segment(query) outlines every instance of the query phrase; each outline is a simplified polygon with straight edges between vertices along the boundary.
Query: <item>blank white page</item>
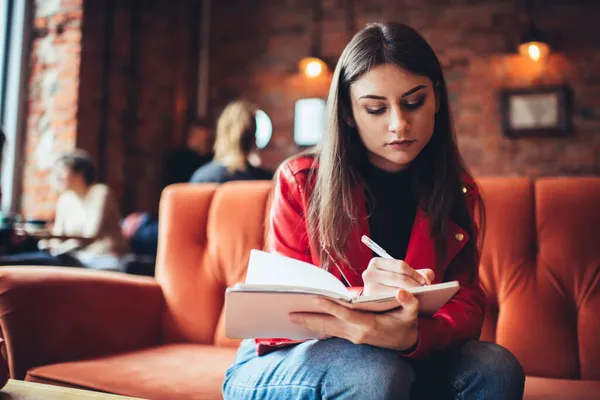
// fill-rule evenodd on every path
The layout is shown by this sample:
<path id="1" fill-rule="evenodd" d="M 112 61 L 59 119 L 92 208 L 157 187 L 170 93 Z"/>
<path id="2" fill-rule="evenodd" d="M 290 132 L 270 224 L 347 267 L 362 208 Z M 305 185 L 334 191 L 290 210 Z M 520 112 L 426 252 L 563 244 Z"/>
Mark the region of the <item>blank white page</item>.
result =
<path id="1" fill-rule="evenodd" d="M 323 289 L 338 293 L 344 296 L 348 296 L 348 292 L 343 283 L 334 276 L 328 272 L 311 264 L 291 258 L 276 254 L 253 249 L 251 251 L 245 284 L 258 285 L 271 285 L 292 286 Z"/>

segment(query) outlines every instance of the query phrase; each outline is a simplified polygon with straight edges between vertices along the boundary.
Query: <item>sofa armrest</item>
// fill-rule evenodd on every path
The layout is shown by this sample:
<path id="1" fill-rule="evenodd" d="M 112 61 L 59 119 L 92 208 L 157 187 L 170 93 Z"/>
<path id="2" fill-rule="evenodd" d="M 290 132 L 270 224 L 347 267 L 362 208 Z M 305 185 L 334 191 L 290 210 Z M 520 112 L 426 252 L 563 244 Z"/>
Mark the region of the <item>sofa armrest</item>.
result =
<path id="1" fill-rule="evenodd" d="M 58 267 L 1 267 L 0 272 L 0 325 L 5 339 L 12 379 L 23 379 L 30 368 L 37 366 L 120 353 L 157 345 L 161 342 L 164 300 L 161 288 L 153 278 L 131 276 L 119 273 Z"/>

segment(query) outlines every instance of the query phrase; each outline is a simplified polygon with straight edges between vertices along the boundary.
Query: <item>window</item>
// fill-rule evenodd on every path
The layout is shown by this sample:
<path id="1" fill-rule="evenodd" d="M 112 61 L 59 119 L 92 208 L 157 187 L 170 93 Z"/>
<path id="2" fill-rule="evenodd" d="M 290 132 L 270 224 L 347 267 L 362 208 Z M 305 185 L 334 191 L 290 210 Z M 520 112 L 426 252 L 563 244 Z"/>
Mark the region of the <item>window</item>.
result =
<path id="1" fill-rule="evenodd" d="M 4 113 L 5 93 L 7 65 L 8 58 L 7 55 L 9 49 L 10 27 L 11 26 L 9 17 L 13 2 L 12 0 L 0 2 L 0 124 L 3 125 L 4 119 Z"/>
<path id="2" fill-rule="evenodd" d="M 295 105 L 294 126 L 294 142 L 300 146 L 312 146 L 318 143 L 321 139 L 323 134 L 325 119 L 325 107 L 326 103 L 323 99 L 315 98 L 308 98 L 298 100 Z"/>
<path id="3" fill-rule="evenodd" d="M 3 156 L 1 169 L 2 211 L 16 211 L 17 205 L 19 180 L 18 176 L 17 162 L 21 153 L 22 139 L 20 134 L 24 125 L 23 112 L 26 98 L 26 81 L 29 50 L 27 45 L 30 39 L 31 4 L 30 0 L 2 0 L 0 4 L 0 123 L 7 139 L 3 151 Z"/>

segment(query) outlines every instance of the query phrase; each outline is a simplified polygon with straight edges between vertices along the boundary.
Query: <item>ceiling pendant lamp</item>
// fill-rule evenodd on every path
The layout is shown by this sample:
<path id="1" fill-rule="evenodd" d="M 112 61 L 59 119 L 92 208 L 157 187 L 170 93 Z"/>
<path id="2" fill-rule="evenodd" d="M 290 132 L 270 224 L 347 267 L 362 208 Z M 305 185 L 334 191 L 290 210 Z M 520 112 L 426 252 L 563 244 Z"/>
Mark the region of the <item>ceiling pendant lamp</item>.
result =
<path id="1" fill-rule="evenodd" d="M 519 53 L 524 56 L 527 57 L 536 62 L 544 59 L 548 57 L 551 51 L 551 49 L 545 38 L 543 33 L 534 22 L 532 9 L 533 7 L 533 0 L 527 0 L 527 15 L 528 25 L 526 30 L 523 34 L 518 48 Z"/>
<path id="2" fill-rule="evenodd" d="M 321 35 L 322 26 L 321 28 L 322 13 L 320 0 L 314 0 L 313 5 L 312 35 L 311 39 L 312 41 L 310 55 L 301 59 L 298 65 L 301 74 L 310 79 L 315 79 L 326 73 L 328 69 L 327 65 L 320 55 Z"/>

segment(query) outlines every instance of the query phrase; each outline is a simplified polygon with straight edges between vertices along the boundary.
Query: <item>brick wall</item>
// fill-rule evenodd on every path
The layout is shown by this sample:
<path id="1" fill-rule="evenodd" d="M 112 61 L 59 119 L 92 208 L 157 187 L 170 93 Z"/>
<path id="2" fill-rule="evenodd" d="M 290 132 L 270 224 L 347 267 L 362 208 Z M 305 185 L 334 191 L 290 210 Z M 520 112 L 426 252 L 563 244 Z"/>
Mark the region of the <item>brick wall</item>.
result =
<path id="1" fill-rule="evenodd" d="M 51 184 L 50 167 L 57 154 L 73 149 L 76 144 L 77 111 L 81 39 L 82 0 L 36 0 L 33 27 L 34 32 L 30 60 L 30 75 L 28 91 L 28 113 L 27 117 L 23 179 L 23 191 L 21 207 L 23 214 L 29 217 L 48 218 L 53 216 L 57 195 Z"/>
<path id="2" fill-rule="evenodd" d="M 536 1 L 536 22 L 548 34 L 556 52 L 543 68 L 517 55 L 515 50 L 524 22 L 524 2 L 512 0 L 416 0 L 322 0 L 323 14 L 322 50 L 329 59 L 336 60 L 349 39 L 345 9 L 347 4 L 354 4 L 352 22 L 358 28 L 372 20 L 394 20 L 407 23 L 419 30 L 432 45 L 443 64 L 450 91 L 451 104 L 461 151 L 468 165 L 476 175 L 522 175 L 526 176 L 600 174 L 600 24 L 596 23 L 600 10 L 600 2 L 562 0 Z M 275 143 L 270 162 L 277 162 L 292 147 L 294 101 L 300 98 L 311 96 L 327 97 L 328 78 L 315 82 L 301 79 L 296 72 L 296 63 L 310 48 L 311 2 L 271 0 L 250 2 L 240 1 L 213 2 L 211 50 L 211 104 L 215 113 L 230 99 L 239 96 L 255 101 L 271 117 L 274 127 Z M 497 93 L 501 88 L 556 83 L 570 85 L 574 94 L 574 133 L 566 138 L 509 139 L 502 135 Z"/>
<path id="3" fill-rule="evenodd" d="M 84 0 L 84 13 L 77 142 L 79 146 L 86 149 L 96 156 L 101 178 L 114 192 L 124 214 L 134 211 L 157 209 L 160 194 L 165 154 L 176 147 L 183 145 L 188 124 L 195 114 L 198 27 L 200 2 L 184 0 Z"/>
<path id="4" fill-rule="evenodd" d="M 56 196 L 49 188 L 48 169 L 49 155 L 78 146 L 89 150 L 99 163 L 101 178 L 113 188 L 124 212 L 155 208 L 160 192 L 160 168 L 164 154 L 184 141 L 188 121 L 194 116 L 195 105 L 199 1 L 173 0 L 37 0 L 30 68 L 29 107 L 22 207 L 26 214 L 43 217 L 51 215 Z M 600 45 L 599 2 L 591 0 L 566 0 L 538 1 L 537 24 L 549 34 L 555 51 L 543 70 L 514 53 L 524 22 L 523 2 L 514 0 L 352 0 L 322 0 L 323 12 L 322 52 L 334 64 L 350 36 L 348 26 L 360 27 L 372 20 L 397 20 L 414 26 L 430 41 L 444 65 L 461 151 L 475 175 L 569 175 L 600 174 Z M 294 102 L 302 97 L 326 97 L 330 76 L 310 82 L 297 75 L 297 61 L 310 51 L 311 2 L 296 0 L 263 0 L 259 2 L 231 0 L 212 1 L 209 112 L 213 121 L 228 101 L 241 96 L 256 102 L 272 119 L 275 137 L 264 154 L 268 166 L 272 167 L 297 150 L 292 142 Z M 574 132 L 570 137 L 510 140 L 502 135 L 496 94 L 501 88 L 529 85 L 536 83 L 567 83 L 574 92 Z M 351 24 L 346 20 L 348 4 L 353 4 Z"/>
<path id="5" fill-rule="evenodd" d="M 27 122 L 23 196 L 21 206 L 22 213 L 28 217 L 53 218 L 57 194 L 51 186 L 50 165 L 57 154 L 78 147 L 88 151 L 97 163 L 99 180 L 108 184 L 115 194 L 124 214 L 135 210 L 156 210 L 160 196 L 163 160 L 167 152 L 184 143 L 188 123 L 194 117 L 196 88 L 198 27 L 200 2 L 183 0 L 37 0 L 35 4 L 34 36 L 30 58 L 29 107 Z"/>

